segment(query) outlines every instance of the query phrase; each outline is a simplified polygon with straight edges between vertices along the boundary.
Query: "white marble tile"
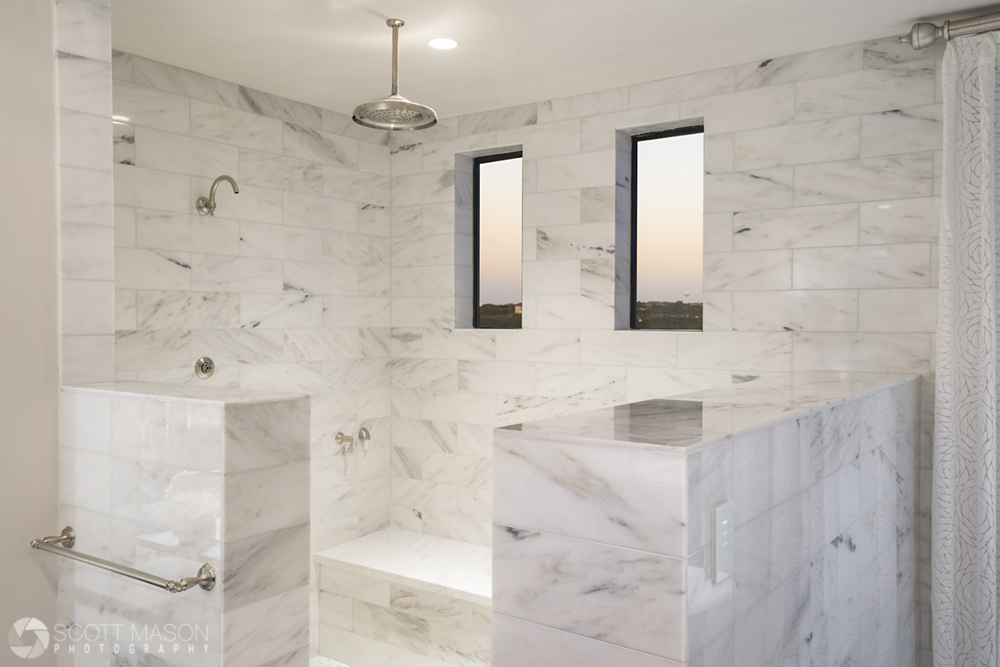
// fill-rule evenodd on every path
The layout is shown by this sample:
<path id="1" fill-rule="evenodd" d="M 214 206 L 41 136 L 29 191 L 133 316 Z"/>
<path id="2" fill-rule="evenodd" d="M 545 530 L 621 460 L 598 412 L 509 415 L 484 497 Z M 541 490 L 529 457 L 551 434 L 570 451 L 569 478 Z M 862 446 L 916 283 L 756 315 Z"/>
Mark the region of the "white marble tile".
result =
<path id="1" fill-rule="evenodd" d="M 391 165 L 390 150 L 388 146 L 361 141 L 358 145 L 358 167 L 360 171 L 371 173 L 386 177 L 391 176 Z"/>
<path id="2" fill-rule="evenodd" d="M 932 195 L 932 157 L 929 152 L 894 156 L 863 158 L 859 160 L 800 166 L 795 168 L 795 206 L 819 204 L 928 196 Z"/>
<path id="3" fill-rule="evenodd" d="M 60 51 L 108 63 L 111 63 L 111 14 L 110 7 L 84 0 L 59 0 L 55 5 L 55 48 Z"/>
<path id="4" fill-rule="evenodd" d="M 238 221 L 215 217 L 196 216 L 140 209 L 136 210 L 136 247 L 158 251 L 193 252 L 203 252 L 210 249 L 213 254 L 237 256 L 240 250 L 240 230 Z"/>
<path id="5" fill-rule="evenodd" d="M 858 117 L 845 118 L 787 125 L 771 128 L 735 133 L 735 151 L 733 168 L 740 171 L 856 158 L 860 156 L 862 123 Z"/>
<path id="6" fill-rule="evenodd" d="M 574 225 L 584 222 L 595 222 L 599 220 L 581 220 L 581 193 L 575 189 L 562 191 L 532 194 L 523 196 L 522 218 L 524 227 L 545 227 L 555 225 Z M 610 216 L 606 221 L 614 220 Z"/>
<path id="7" fill-rule="evenodd" d="M 308 586 L 303 586 L 241 607 L 223 614 L 225 638 L 223 653 L 226 664 L 235 667 L 254 667 L 264 661 L 279 658 L 308 645 L 309 640 L 308 611 Z"/>
<path id="8" fill-rule="evenodd" d="M 70 335 L 77 334 L 83 335 L 110 334 L 115 331 L 115 308 L 114 283 L 110 281 L 78 280 L 61 280 L 61 333 Z"/>
<path id="9" fill-rule="evenodd" d="M 239 100 L 239 85 L 220 80 L 188 70 L 137 56 L 129 55 L 129 71 L 131 75 L 127 80 L 134 84 L 193 98 L 214 104 L 219 104 L 232 108 L 238 108 Z M 116 71 L 115 78 L 121 78 Z"/>
<path id="10" fill-rule="evenodd" d="M 239 151 L 239 179 L 253 185 L 301 193 L 318 195 L 323 194 L 323 167 L 319 164 L 242 148 Z"/>
<path id="11" fill-rule="evenodd" d="M 113 221 L 112 203 L 114 187 L 112 174 L 105 171 L 98 171 L 63 166 L 59 168 L 59 191 L 60 223 L 67 223 L 101 225 L 110 225 Z"/>
<path id="12" fill-rule="evenodd" d="M 308 522 L 309 518 L 309 465 L 307 461 L 286 464 L 226 475 L 225 483 L 226 509 L 222 531 L 226 541 L 236 540 L 241 538 Z"/>
<path id="13" fill-rule="evenodd" d="M 240 222 L 239 227 L 239 254 L 245 257 L 257 257 L 275 259 L 306 261 L 318 261 L 322 259 L 322 243 L 323 235 L 321 230 L 248 222 Z"/>
<path id="14" fill-rule="evenodd" d="M 388 327 L 390 323 L 389 299 L 369 297 L 331 296 L 326 296 L 322 299 L 324 304 L 323 327 Z"/>
<path id="15" fill-rule="evenodd" d="M 257 364 L 240 369 L 240 382 L 242 387 L 265 388 L 271 388 L 276 391 L 303 394 L 314 394 L 320 391 L 323 385 L 322 366 L 319 362 L 294 362 L 290 363 L 273 363 Z"/>
<path id="16" fill-rule="evenodd" d="M 136 242 L 135 225 L 136 209 L 130 207 L 114 206 L 113 211 L 115 231 L 114 235 L 115 247 L 126 247 L 135 248 Z"/>
<path id="17" fill-rule="evenodd" d="M 535 158 L 541 158 L 561 155 L 578 154 L 581 149 L 581 120 L 565 120 L 544 125 L 533 125 L 497 133 L 497 146 L 509 146 L 520 145 L 523 152 Z"/>
<path id="18" fill-rule="evenodd" d="M 315 262 L 285 261 L 283 265 L 283 278 L 285 292 L 291 291 L 314 295 L 339 295 L 348 296 L 364 293 L 358 288 L 363 282 L 359 274 L 365 267 L 359 268 L 337 264 Z M 380 294 L 365 294 L 372 296 L 380 296 Z"/>
<path id="19" fill-rule="evenodd" d="M 584 153 L 614 149 L 623 134 L 627 135 L 674 127 L 699 124 L 697 119 L 686 120 L 682 119 L 677 102 L 661 105 L 639 108 L 614 113 L 588 117 L 581 120 L 581 149 Z"/>
<path id="20" fill-rule="evenodd" d="M 706 291 L 739 291 L 786 290 L 792 288 L 793 268 L 793 253 L 789 250 L 757 250 L 735 253 L 704 253 L 704 282 L 703 286 Z"/>
<path id="21" fill-rule="evenodd" d="M 863 65 L 862 59 L 863 49 L 859 42 L 830 48 L 740 65 L 736 67 L 737 88 L 741 90 L 762 86 L 796 82 L 801 80 L 818 79 L 844 73 L 861 70 Z"/>
<path id="22" fill-rule="evenodd" d="M 115 286 L 122 289 L 181 290 L 191 289 L 191 255 L 187 253 L 149 250 L 137 250 L 129 248 L 116 248 L 114 255 Z"/>
<path id="23" fill-rule="evenodd" d="M 194 137 L 220 142 L 230 145 L 278 154 L 282 152 L 282 122 L 251 113 L 192 99 L 190 103 L 190 133 Z"/>
<path id="24" fill-rule="evenodd" d="M 214 178 L 220 174 L 239 174 L 240 160 L 238 148 L 214 142 L 191 138 L 147 128 L 136 127 L 136 166 L 144 168 L 210 178 Z"/>
<path id="25" fill-rule="evenodd" d="M 110 171 L 113 163 L 112 123 L 107 117 L 94 115 L 61 108 L 58 112 L 59 146 L 58 159 L 59 165 L 104 171 Z"/>
<path id="26" fill-rule="evenodd" d="M 269 363 L 284 360 L 284 334 L 280 331 L 266 330 L 260 331 L 233 329 L 204 329 L 194 331 L 192 335 L 194 351 L 200 356 L 210 356 L 219 365 L 228 362 L 244 364 Z"/>
<path id="27" fill-rule="evenodd" d="M 924 287 L 930 285 L 930 244 L 907 244 L 794 250 L 794 289 L 840 289 L 906 287 Z"/>
<path id="28" fill-rule="evenodd" d="M 67 384 L 76 384 L 111 381 L 113 377 L 114 351 L 114 335 L 74 335 L 61 337 L 62 381 Z"/>
<path id="29" fill-rule="evenodd" d="M 543 192 L 604 186 L 614 182 L 615 168 L 615 153 L 609 149 L 571 156 L 554 157 L 537 160 L 538 191 Z"/>
<path id="30" fill-rule="evenodd" d="M 610 328 L 613 322 L 614 314 L 612 299 L 609 295 L 582 295 L 545 295 L 536 297 L 537 328 L 549 329 Z"/>
<path id="31" fill-rule="evenodd" d="M 458 135 L 462 136 L 500 130 L 516 128 L 537 123 L 538 112 L 537 104 L 527 104 L 523 105 L 469 114 L 458 117 Z"/>
<path id="32" fill-rule="evenodd" d="M 929 367 L 931 352 L 930 334 L 844 333 L 796 333 L 794 360 L 794 369 L 851 370 L 910 372 L 920 372 Z"/>
<path id="33" fill-rule="evenodd" d="M 105 117 L 111 115 L 110 99 L 111 87 L 111 65 L 106 59 L 96 60 L 56 50 L 57 74 L 57 105 L 62 108 Z"/>
<path id="34" fill-rule="evenodd" d="M 218 292 L 156 291 L 140 290 L 135 294 L 134 315 L 138 329 L 223 329 L 239 327 L 239 295 L 230 293 Z"/>
<path id="35" fill-rule="evenodd" d="M 781 333 L 715 332 L 705 332 L 698 335 L 684 335 L 678 337 L 678 366 L 682 368 L 707 368 L 758 371 L 787 372 L 791 370 L 792 358 L 792 340 L 790 334 Z"/>
<path id="36" fill-rule="evenodd" d="M 190 178 L 186 175 L 163 172 L 122 165 L 114 165 L 114 203 L 118 205 L 185 213 L 192 212 L 194 201 L 189 201 L 190 191 Z"/>
<path id="37" fill-rule="evenodd" d="M 228 257 L 212 255 L 191 255 L 190 265 L 191 289 L 198 291 L 207 291 L 273 293 L 283 292 L 282 271 L 281 262 L 276 260 L 239 257 Z"/>
<path id="38" fill-rule="evenodd" d="M 720 174 L 705 174 L 705 213 L 720 213 L 751 210 L 785 208 L 793 206 L 793 168 L 762 169 L 752 172 Z"/>
<path id="39" fill-rule="evenodd" d="M 327 565 L 359 575 L 373 594 L 386 596 L 372 602 L 389 607 L 389 586 L 381 587 L 381 581 L 416 585 L 423 589 L 478 603 L 490 604 L 490 549 L 483 547 L 394 529 L 390 529 L 317 553 L 317 559 L 323 566 L 324 576 Z M 352 597 L 349 593 L 323 586 L 324 590 L 333 590 Z M 380 586 L 372 588 L 377 581 Z"/>
<path id="40" fill-rule="evenodd" d="M 932 65 L 928 68 L 910 69 L 869 69 L 818 79 L 796 82 L 795 87 L 795 120 L 809 120 L 840 117 L 926 105 L 934 103 L 935 82 L 934 69 Z"/>
<path id="41" fill-rule="evenodd" d="M 264 599 L 308 585 L 310 565 L 309 540 L 309 528 L 308 523 L 225 543 L 223 547 L 223 558 L 225 569 L 222 575 L 221 586 L 227 612 Z"/>
<path id="42" fill-rule="evenodd" d="M 241 85 L 239 91 L 239 109 L 291 123 L 314 128 L 322 127 L 323 119 L 322 110 L 311 105 L 255 90 Z"/>
<path id="43" fill-rule="evenodd" d="M 191 339 L 190 332 L 185 330 L 161 330 L 159 331 L 118 331 L 115 336 L 116 358 L 116 369 L 125 371 L 155 368 L 176 368 L 185 366 L 191 361 Z"/>
<path id="44" fill-rule="evenodd" d="M 604 667 L 609 664 L 624 667 L 679 667 L 682 663 L 642 652 L 629 650 L 613 644 L 498 614 L 494 618 L 494 643 L 493 664 L 497 667 L 549 667 L 564 661 L 580 667 Z"/>
<path id="45" fill-rule="evenodd" d="M 681 480 L 683 464 L 679 458 L 665 457 L 646 452 L 631 452 L 627 463 L 609 468 L 603 448 L 575 446 L 567 449 L 548 443 L 519 439 L 498 439 L 494 453 L 498 487 L 494 517 L 498 524 L 515 523 L 529 529 L 679 557 L 683 557 L 684 492 L 682 487 L 662 483 L 665 468 L 675 467 L 678 472 L 668 477 Z M 661 475 L 656 480 L 646 472 L 654 469 Z"/>
<path id="46" fill-rule="evenodd" d="M 325 656 L 330 657 L 349 665 L 369 665 L 373 667 L 389 667 L 389 657 L 390 645 L 386 643 L 375 640 L 327 625 L 321 624 L 320 629 L 320 653 Z"/>
<path id="47" fill-rule="evenodd" d="M 495 581 L 493 606 L 498 614 L 514 613 L 525 620 L 586 636 L 597 636 L 610 643 L 677 660 L 684 658 L 683 618 L 684 617 L 682 560 L 518 529 L 498 526 L 494 529 Z M 581 596 L 585 596 L 586 604 L 581 604 Z M 594 614 L 595 606 L 602 610 Z"/>
<path id="48" fill-rule="evenodd" d="M 859 217 L 858 206 L 854 204 L 800 207 L 788 209 L 736 213 L 732 220 L 733 251 L 789 248 L 857 245 L 859 236 Z"/>
<path id="49" fill-rule="evenodd" d="M 860 205 L 860 243 L 865 244 L 909 243 L 926 242 L 936 243 L 939 237 L 940 201 L 937 197 L 869 202 L 865 202 Z"/>
<path id="50" fill-rule="evenodd" d="M 628 105 L 629 89 L 624 87 L 594 93 L 550 100 L 538 104 L 538 123 L 543 124 L 575 118 L 579 118 L 625 110 Z"/>
<path id="51" fill-rule="evenodd" d="M 283 329 L 314 329 L 321 327 L 323 314 L 322 300 L 316 296 L 291 294 L 283 295 L 240 294 L 240 328 Z"/>
<path id="52" fill-rule="evenodd" d="M 861 156 L 870 156 L 940 150 L 942 145 L 942 109 L 941 104 L 907 109 L 894 109 L 861 117 Z"/>
<path id="53" fill-rule="evenodd" d="M 115 291 L 115 313 L 114 318 L 115 326 L 115 330 L 136 329 L 137 323 L 136 290 L 125 290 L 119 289 Z"/>
<path id="54" fill-rule="evenodd" d="M 357 140 L 330 133 L 317 129 L 284 123 L 283 132 L 283 154 L 287 156 L 318 163 L 353 169 L 358 168 L 358 144 Z"/>
<path id="55" fill-rule="evenodd" d="M 938 297 L 937 290 L 933 288 L 913 289 L 859 290 L 859 331 L 904 332 L 936 333 L 937 329 L 937 315 Z"/>
<path id="56" fill-rule="evenodd" d="M 763 292 L 745 292 L 734 295 L 732 310 L 732 329 L 739 331 L 856 331 L 858 326 L 858 292 L 851 290 L 828 290 L 824 289 Z"/>
<path id="57" fill-rule="evenodd" d="M 629 86 L 628 97 L 630 108 L 639 108 L 735 92 L 735 68 L 723 68 Z"/>
<path id="58" fill-rule="evenodd" d="M 353 202 L 346 202 L 334 199 L 290 192 L 285 192 L 283 198 L 283 218 L 284 224 L 298 227 L 308 227 L 337 232 L 358 232 L 358 205 Z"/>
<path id="59" fill-rule="evenodd" d="M 795 117 L 796 92 L 794 85 L 785 85 L 761 88 L 685 101 L 680 103 L 680 117 L 685 118 L 703 117 L 706 133 L 715 134 L 782 125 Z"/>
<path id="60" fill-rule="evenodd" d="M 218 208 L 218 214 L 222 217 L 244 221 L 260 222 L 278 224 L 282 223 L 282 192 L 239 182 L 240 194 L 234 194 L 226 183 L 217 188 L 216 197 Z M 214 179 L 195 177 L 191 178 L 189 213 L 195 213 L 194 203 L 200 196 L 208 196 Z"/>
<path id="61" fill-rule="evenodd" d="M 115 81 L 113 85 L 113 111 L 116 116 L 125 116 L 130 124 L 183 135 L 190 134 L 190 101 L 187 97 L 127 83 L 123 81 Z"/>
<path id="62" fill-rule="evenodd" d="M 113 240 L 114 233 L 112 227 L 93 225 L 63 224 L 60 230 L 60 244 L 61 254 L 60 258 L 61 278 L 66 279 L 89 280 L 114 280 L 114 271 L 112 258 L 114 253 Z"/>
<path id="63" fill-rule="evenodd" d="M 323 169 L 322 195 L 329 197 L 366 204 L 385 206 L 390 205 L 390 179 L 381 175 L 358 172 L 327 165 Z M 440 192 L 435 199 L 431 198 L 427 201 L 450 201 L 450 181 L 454 179 L 448 173 L 437 175 L 432 179 L 435 185 L 431 187 Z M 410 193 L 411 197 L 422 199 L 420 190 L 429 184 L 421 183 L 414 188 L 417 192 Z M 396 179 L 392 179 L 391 183 L 396 184 Z"/>

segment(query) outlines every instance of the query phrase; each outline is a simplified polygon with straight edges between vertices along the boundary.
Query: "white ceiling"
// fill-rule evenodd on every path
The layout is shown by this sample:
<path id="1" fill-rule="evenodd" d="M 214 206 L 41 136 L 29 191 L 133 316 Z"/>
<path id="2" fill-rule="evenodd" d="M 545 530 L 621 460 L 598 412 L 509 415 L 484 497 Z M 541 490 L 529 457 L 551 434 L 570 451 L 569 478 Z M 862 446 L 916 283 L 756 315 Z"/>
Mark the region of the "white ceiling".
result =
<path id="1" fill-rule="evenodd" d="M 389 95 L 392 32 L 383 21 L 391 17 L 407 21 L 400 34 L 400 93 L 411 100 L 434 107 L 442 117 L 597 91 L 624 85 L 907 32 L 914 20 L 963 17 L 991 11 L 976 0 L 424 0 L 115 0 L 113 4 L 113 43 L 115 48 L 347 114 L 358 104 Z M 430 49 L 426 40 L 441 36 L 457 39 L 462 44 L 452 52 Z"/>

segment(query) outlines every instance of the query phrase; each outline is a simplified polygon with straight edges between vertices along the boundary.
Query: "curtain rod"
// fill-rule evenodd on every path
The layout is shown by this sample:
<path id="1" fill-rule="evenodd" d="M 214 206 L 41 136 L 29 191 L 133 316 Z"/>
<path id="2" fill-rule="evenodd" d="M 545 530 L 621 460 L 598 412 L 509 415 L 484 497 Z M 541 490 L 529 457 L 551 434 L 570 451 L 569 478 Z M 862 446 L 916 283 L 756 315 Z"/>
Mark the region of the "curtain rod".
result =
<path id="1" fill-rule="evenodd" d="M 996 30 L 1000 30 L 1000 14 L 992 14 L 956 21 L 946 21 L 940 27 L 932 23 L 924 22 L 914 24 L 910 32 L 906 35 L 898 37 L 898 43 L 910 43 L 913 48 L 918 50 L 931 46 L 939 39 L 949 40 L 958 37 L 982 33 Z"/>

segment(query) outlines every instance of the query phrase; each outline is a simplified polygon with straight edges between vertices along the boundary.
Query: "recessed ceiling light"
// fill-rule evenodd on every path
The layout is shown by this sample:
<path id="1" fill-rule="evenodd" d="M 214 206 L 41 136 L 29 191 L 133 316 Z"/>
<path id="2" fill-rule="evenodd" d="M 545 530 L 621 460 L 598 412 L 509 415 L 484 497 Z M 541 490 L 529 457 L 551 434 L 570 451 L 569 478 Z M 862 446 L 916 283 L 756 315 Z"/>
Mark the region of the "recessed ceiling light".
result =
<path id="1" fill-rule="evenodd" d="M 113 115 L 112 120 L 117 123 L 125 123 L 129 122 L 130 118 L 125 116 L 119 115 Z"/>
<path id="2" fill-rule="evenodd" d="M 456 48 L 459 44 L 456 40 L 448 38 L 436 38 L 429 40 L 428 44 L 433 48 L 441 50 L 448 50 Z"/>

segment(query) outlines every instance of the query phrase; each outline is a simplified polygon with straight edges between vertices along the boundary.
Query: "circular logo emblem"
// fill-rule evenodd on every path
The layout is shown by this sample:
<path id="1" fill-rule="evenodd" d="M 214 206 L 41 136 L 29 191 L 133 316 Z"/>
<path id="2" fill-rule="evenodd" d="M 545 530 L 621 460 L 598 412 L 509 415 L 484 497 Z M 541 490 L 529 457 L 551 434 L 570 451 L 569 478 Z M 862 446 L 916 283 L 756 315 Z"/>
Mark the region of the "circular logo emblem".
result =
<path id="1" fill-rule="evenodd" d="M 9 644 L 15 655 L 25 659 L 33 659 L 43 654 L 48 647 L 50 637 L 48 628 L 43 622 L 35 618 L 27 617 L 16 621 L 9 632 Z"/>

